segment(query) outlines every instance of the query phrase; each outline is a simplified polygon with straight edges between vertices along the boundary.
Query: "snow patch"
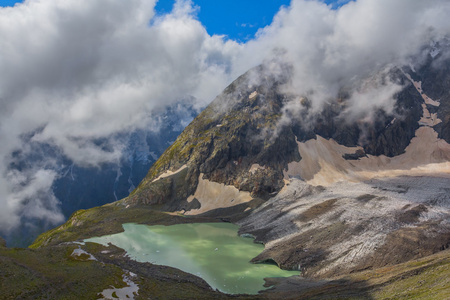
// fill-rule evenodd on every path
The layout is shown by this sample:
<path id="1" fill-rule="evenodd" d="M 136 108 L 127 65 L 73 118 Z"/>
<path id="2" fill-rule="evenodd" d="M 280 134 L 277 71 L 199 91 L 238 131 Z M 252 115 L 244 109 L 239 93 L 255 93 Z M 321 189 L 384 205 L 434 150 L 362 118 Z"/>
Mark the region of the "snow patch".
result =
<path id="1" fill-rule="evenodd" d="M 118 201 L 119 200 L 116 194 L 116 188 L 118 184 L 119 180 L 122 175 L 121 169 L 119 166 L 117 169 L 117 172 L 114 184 L 113 194 L 115 198 L 115 201 Z"/>
<path id="2" fill-rule="evenodd" d="M 258 170 L 264 170 L 265 168 L 266 167 L 261 166 L 258 164 L 253 164 L 249 170 L 249 173 L 253 174 L 252 175 Z"/>
<path id="3" fill-rule="evenodd" d="M 99 299 L 102 299 L 106 300 L 113 299 L 136 299 L 134 298 L 137 294 L 138 296 L 139 286 L 135 283 L 133 282 L 131 278 L 137 277 L 137 275 L 131 272 L 127 272 L 129 273 L 123 275 L 123 281 L 129 286 L 122 288 L 117 288 L 113 287 L 109 289 L 104 290 L 99 294 L 104 297 Z M 115 294 L 115 296 L 112 295 Z"/>
<path id="4" fill-rule="evenodd" d="M 70 175 L 73 182 L 75 179 L 73 175 L 73 168 L 74 164 L 73 164 L 69 166 L 67 170 L 63 175 L 62 177 L 65 177 L 69 175 L 70 172 Z"/>
<path id="5" fill-rule="evenodd" d="M 152 182 L 154 182 L 167 177 L 171 176 L 180 172 L 186 168 L 187 168 L 187 166 L 186 164 L 182 166 L 182 167 L 175 171 L 171 171 L 169 170 L 165 172 L 153 180 Z"/>
<path id="6" fill-rule="evenodd" d="M 252 92 L 249 96 L 250 101 L 251 100 L 255 98 L 258 94 L 257 91 Z"/>
<path id="7" fill-rule="evenodd" d="M 427 126 L 432 127 L 442 122 L 442 120 L 437 117 L 437 113 L 433 113 L 431 114 L 427 108 L 426 104 L 422 104 L 423 111 L 423 115 L 421 119 L 419 121 L 419 125 L 422 126 Z"/>
<path id="8" fill-rule="evenodd" d="M 433 59 L 434 58 L 440 53 L 440 49 L 434 48 L 430 51 L 430 55 Z"/>
<path id="9" fill-rule="evenodd" d="M 414 81 L 410 75 L 406 73 L 403 74 L 413 83 L 413 84 L 416 89 L 421 95 L 423 99 L 426 104 L 438 107 L 440 104 L 439 102 L 432 99 L 425 94 L 422 89 L 421 82 L 422 81 Z"/>
<path id="10" fill-rule="evenodd" d="M 78 258 L 82 255 L 86 255 L 88 256 L 87 260 L 97 261 L 97 259 L 91 254 L 80 248 L 80 245 L 79 248 L 75 249 L 74 250 L 71 255 L 73 257 Z"/>
<path id="11" fill-rule="evenodd" d="M 391 158 L 383 155 L 379 156 L 368 156 L 355 160 L 347 161 L 341 156 L 347 153 L 355 153 L 359 147 L 347 147 L 340 145 L 332 139 L 327 140 L 317 135 L 317 140 L 310 140 L 303 143 L 297 142 L 302 161 L 288 163 L 288 170 L 284 172 L 286 180 L 297 176 L 314 186 L 322 185 L 327 186 L 340 181 L 358 182 L 375 178 L 406 176 L 429 176 L 450 178 L 450 145 L 444 140 L 438 138 L 437 132 L 430 127 L 420 127 L 416 132 L 416 137 L 413 138 L 403 154 Z"/>

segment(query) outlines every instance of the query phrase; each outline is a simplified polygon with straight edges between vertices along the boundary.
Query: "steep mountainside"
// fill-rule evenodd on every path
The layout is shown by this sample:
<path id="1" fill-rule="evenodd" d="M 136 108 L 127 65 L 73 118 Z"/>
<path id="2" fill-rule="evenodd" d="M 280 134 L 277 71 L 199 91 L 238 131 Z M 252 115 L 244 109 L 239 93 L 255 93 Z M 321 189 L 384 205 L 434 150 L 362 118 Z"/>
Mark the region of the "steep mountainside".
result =
<path id="1" fill-rule="evenodd" d="M 202 187 L 212 182 L 223 184 L 249 194 L 253 198 L 267 199 L 281 190 L 288 175 L 297 176 L 306 181 L 318 175 L 323 168 L 317 164 L 319 159 L 326 159 L 332 154 L 337 157 L 328 162 L 336 169 L 344 169 L 336 175 L 343 176 L 353 168 L 368 172 L 376 164 L 382 169 L 397 168 L 416 152 L 417 145 L 423 144 L 423 139 L 431 139 L 436 129 L 440 137 L 447 132 L 443 129 L 449 121 L 439 122 L 434 111 L 439 115 L 445 112 L 447 100 L 443 97 L 441 106 L 425 103 L 420 92 L 414 85 L 410 76 L 399 69 L 393 69 L 388 76 L 405 87 L 396 96 L 396 104 L 393 112 L 387 113 L 381 109 L 375 111 L 373 120 L 356 120 L 350 123 L 347 118 L 347 99 L 343 91 L 343 97 L 327 104 L 320 112 L 311 117 L 307 98 L 279 93 L 279 87 L 288 79 L 274 77 L 263 65 L 250 71 L 238 79 L 190 124 L 175 142 L 151 168 L 146 178 L 125 202 L 129 204 L 162 204 L 166 210 L 188 210 L 198 206 L 201 199 L 194 197 L 199 183 Z M 287 126 L 283 121 L 287 106 L 294 103 L 302 108 Z M 404 170 L 428 163 L 420 158 L 410 166 L 405 166 Z M 447 161 L 447 154 L 444 149 L 437 161 Z M 410 143 L 417 134 L 420 140 Z M 360 175 L 357 180 L 371 177 Z M 323 153 L 325 147 L 329 147 L 328 153 Z M 384 164 L 380 165 L 377 160 L 383 160 Z M 431 117 L 436 120 L 428 122 Z M 217 201 L 216 208 L 221 205 Z M 428 109 L 434 112 L 432 116 Z"/>
<path id="2" fill-rule="evenodd" d="M 422 67 L 392 67 L 388 72 L 373 75 L 381 80 L 366 78 L 367 85 L 385 85 L 392 83 L 402 87 L 394 94 L 395 102 L 393 108 L 387 111 L 381 107 L 359 115 L 351 113 L 353 86 L 343 86 L 338 99 L 331 99 L 319 109 L 307 97 L 286 92 L 292 70 L 287 66 L 277 65 L 279 72 L 274 73 L 271 63 L 257 67 L 238 78 L 201 113 L 151 167 L 146 177 L 128 197 L 115 203 L 73 214 L 67 223 L 40 236 L 31 247 L 39 251 L 89 237 L 122 231 L 122 223 L 167 224 L 191 222 L 230 221 L 241 225 L 240 233 L 253 236 L 266 247 L 264 251 L 252 260 L 256 263 L 275 263 L 282 268 L 300 270 L 303 277 L 268 281 L 277 286 L 260 297 L 310 298 L 331 295 L 346 298 L 358 297 L 373 298 L 393 297 L 398 293 L 408 298 L 424 296 L 422 287 L 412 284 L 407 291 L 394 288 L 420 282 L 429 289 L 434 283 L 436 298 L 450 288 L 443 266 L 449 264 L 450 228 L 450 84 L 448 55 L 440 54 L 428 56 Z M 141 264 L 117 258 L 108 259 L 102 256 L 104 249 L 94 249 L 90 246 L 79 246 L 107 263 L 138 274 L 141 281 L 150 274 L 143 272 Z M 194 276 L 183 274 L 189 286 L 205 287 Z M 154 278 L 165 279 L 160 273 Z"/>
<path id="3" fill-rule="evenodd" d="M 449 62 L 432 56 L 418 72 L 408 68 L 393 68 L 387 75 L 389 80 L 402 85 L 403 89 L 395 95 L 395 109 L 390 114 L 381 109 L 375 111 L 373 118 L 348 121 L 347 109 L 349 96 L 343 90 L 341 98 L 329 103 L 317 114 L 311 117 L 308 99 L 282 93 L 280 88 L 289 78 L 273 76 L 264 65 L 253 69 L 234 82 L 193 122 L 189 125 L 176 141 L 151 168 L 146 178 L 129 198 L 123 200 L 123 205 L 159 204 L 163 210 L 180 212 L 187 215 L 219 216 L 247 212 L 250 216 L 238 218 L 242 233 L 251 234 L 266 245 L 266 250 L 253 261 L 258 262 L 273 261 L 283 268 L 302 270 L 305 276 L 326 277 L 395 264 L 438 252 L 450 246 L 450 147 L 448 138 L 450 89 L 448 73 Z M 287 108 L 294 101 L 302 108 L 288 125 L 282 123 Z M 255 202 L 264 204 L 253 210 Z"/>

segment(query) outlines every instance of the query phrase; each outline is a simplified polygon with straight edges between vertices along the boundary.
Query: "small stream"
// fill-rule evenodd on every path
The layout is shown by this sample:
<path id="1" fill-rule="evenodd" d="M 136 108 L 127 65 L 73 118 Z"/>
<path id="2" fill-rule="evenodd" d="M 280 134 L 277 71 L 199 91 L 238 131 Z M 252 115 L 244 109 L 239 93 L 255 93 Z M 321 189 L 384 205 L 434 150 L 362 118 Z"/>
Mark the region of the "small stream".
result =
<path id="1" fill-rule="evenodd" d="M 205 223 L 183 224 L 168 226 L 157 225 L 151 226 L 129 223 L 123 225 L 125 231 L 121 233 L 88 239 L 84 242 L 93 242 L 105 245 L 111 243 L 127 251 L 130 258 L 140 262 L 149 262 L 154 264 L 170 266 L 201 277 L 212 287 L 226 293 L 234 294 L 241 293 L 254 294 L 263 289 L 264 277 L 286 277 L 294 275 L 299 275 L 299 271 L 287 271 L 279 269 L 276 265 L 262 264 L 253 264 L 248 262 L 264 250 L 263 245 L 253 243 L 253 239 L 237 236 L 239 226 L 228 223 Z"/>

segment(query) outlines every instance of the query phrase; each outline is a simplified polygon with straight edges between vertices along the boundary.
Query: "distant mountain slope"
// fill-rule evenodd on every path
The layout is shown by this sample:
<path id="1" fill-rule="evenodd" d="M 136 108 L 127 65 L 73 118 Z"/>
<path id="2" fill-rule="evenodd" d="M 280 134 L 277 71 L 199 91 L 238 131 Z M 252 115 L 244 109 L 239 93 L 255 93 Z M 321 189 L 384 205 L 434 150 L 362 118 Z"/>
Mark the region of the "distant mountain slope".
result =
<path id="1" fill-rule="evenodd" d="M 39 165 L 43 169 L 56 171 L 57 176 L 49 192 L 59 202 L 59 206 L 66 220 L 74 212 L 80 209 L 86 209 L 113 202 L 128 196 L 145 176 L 151 166 L 165 150 L 177 137 L 188 123 L 196 116 L 197 112 L 188 101 L 172 105 L 154 113 L 155 123 L 160 124 L 158 129 L 148 131 L 138 130 L 115 137 L 118 142 L 123 144 L 122 156 L 119 162 L 105 163 L 98 167 L 83 166 L 75 164 L 55 147 L 50 145 L 32 141 L 28 141 L 31 150 L 26 152 L 16 151 L 9 168 L 11 170 L 25 173 Z M 9 246 L 28 246 L 41 233 L 52 228 L 54 224 L 30 217 L 23 216 L 21 226 L 10 232 L 6 239 Z"/>

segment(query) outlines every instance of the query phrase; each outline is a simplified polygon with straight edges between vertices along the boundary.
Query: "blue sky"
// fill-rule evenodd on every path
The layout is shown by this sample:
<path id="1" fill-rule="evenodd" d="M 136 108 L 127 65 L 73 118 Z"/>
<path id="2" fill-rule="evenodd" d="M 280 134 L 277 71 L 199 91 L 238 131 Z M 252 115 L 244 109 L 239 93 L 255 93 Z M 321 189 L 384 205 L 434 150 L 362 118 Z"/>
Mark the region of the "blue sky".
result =
<path id="1" fill-rule="evenodd" d="M 23 1 L 7 0 L 1 0 L 0 2 L 0 6 L 13 6 L 14 4 L 18 2 L 22 2 Z"/>
<path id="2" fill-rule="evenodd" d="M 225 35 L 234 40 L 245 41 L 253 37 L 257 30 L 270 24 L 275 13 L 279 11 L 280 7 L 289 5 L 290 0 L 234 0 L 222 1 L 200 0 L 193 1 L 198 7 L 198 18 L 205 27 L 209 34 L 216 34 Z M 173 0 L 160 0 L 155 9 L 160 12 L 169 12 L 174 2 Z"/>
<path id="3" fill-rule="evenodd" d="M 270 25 L 274 16 L 282 6 L 289 6 L 291 0 L 232 0 L 222 1 L 200 0 L 192 0 L 199 7 L 198 14 L 198 18 L 205 27 L 209 34 L 214 34 L 225 35 L 231 39 L 243 42 L 253 38 L 258 29 Z M 156 10 L 160 13 L 169 13 L 175 0 L 160 0 L 156 6 Z M 330 4 L 337 8 L 351 0 L 326 0 L 325 3 Z"/>
<path id="4" fill-rule="evenodd" d="M 198 8 L 197 15 L 199 20 L 203 24 L 210 35 L 217 34 L 226 36 L 230 39 L 241 42 L 245 42 L 253 37 L 259 28 L 263 28 L 271 23 L 274 16 L 282 6 L 289 6 L 291 0 L 232 0 L 222 1 L 200 0 L 192 0 Z M 156 11 L 161 14 L 170 12 L 175 1 L 173 0 L 159 0 L 156 6 Z M 331 4 L 337 7 L 341 6 L 351 0 L 326 0 L 326 4 Z M 13 6 L 15 3 L 23 1 L 11 0 L 0 0 L 0 6 Z"/>

